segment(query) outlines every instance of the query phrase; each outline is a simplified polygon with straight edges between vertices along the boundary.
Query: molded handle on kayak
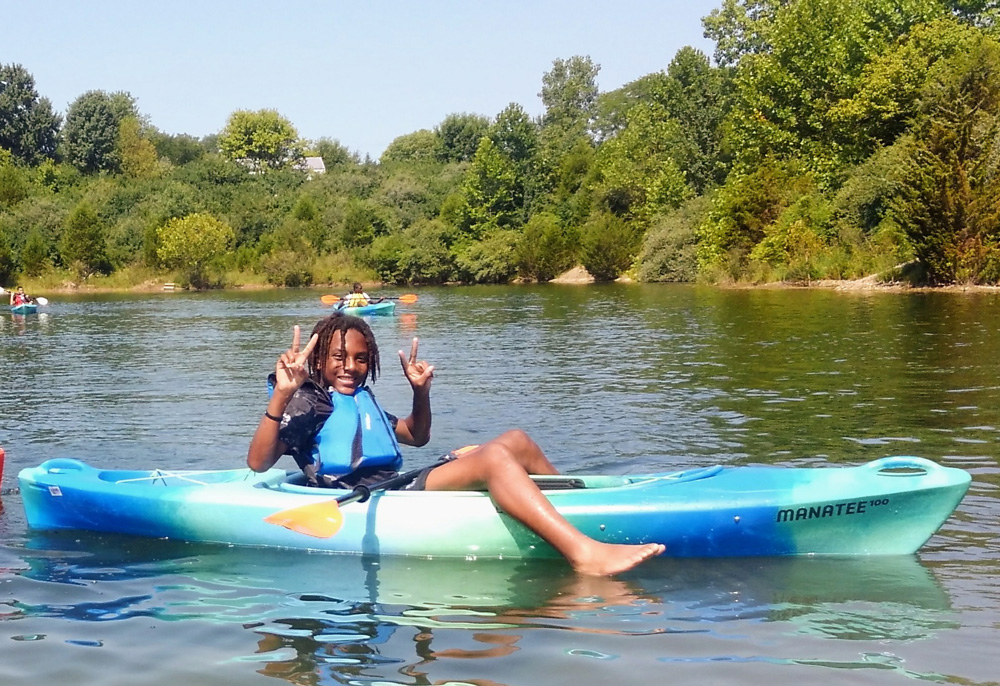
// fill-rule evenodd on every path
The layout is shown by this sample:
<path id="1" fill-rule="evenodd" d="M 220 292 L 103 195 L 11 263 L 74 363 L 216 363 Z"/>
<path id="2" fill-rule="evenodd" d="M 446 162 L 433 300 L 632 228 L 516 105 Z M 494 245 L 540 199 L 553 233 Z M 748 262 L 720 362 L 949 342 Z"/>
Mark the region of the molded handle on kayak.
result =
<path id="1" fill-rule="evenodd" d="M 907 477 L 921 474 L 917 472 L 890 472 L 887 470 L 901 469 L 922 470 L 922 473 L 929 473 L 936 470 L 942 469 L 941 465 L 928 459 L 914 456 L 890 456 L 867 463 L 864 467 L 880 472 L 884 476 Z"/>
<path id="2" fill-rule="evenodd" d="M 71 471 L 82 471 L 90 467 L 86 464 L 78 460 L 71 458 L 55 458 L 47 461 L 41 465 L 48 473 L 53 474 Z"/>

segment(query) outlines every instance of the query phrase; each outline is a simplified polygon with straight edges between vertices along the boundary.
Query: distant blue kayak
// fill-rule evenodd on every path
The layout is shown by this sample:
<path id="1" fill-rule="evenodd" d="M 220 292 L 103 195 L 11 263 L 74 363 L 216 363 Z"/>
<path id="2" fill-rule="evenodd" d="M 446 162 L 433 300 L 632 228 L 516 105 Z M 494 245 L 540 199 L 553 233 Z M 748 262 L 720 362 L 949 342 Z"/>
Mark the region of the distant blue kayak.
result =
<path id="1" fill-rule="evenodd" d="M 37 304 L 30 303 L 28 304 L 23 304 L 11 307 L 11 312 L 14 314 L 29 314 L 36 313 L 38 308 Z"/>
<path id="2" fill-rule="evenodd" d="M 395 303 L 391 301 L 388 300 L 359 307 L 348 307 L 340 308 L 339 311 L 347 314 L 356 316 L 375 315 L 389 315 L 394 313 Z"/>

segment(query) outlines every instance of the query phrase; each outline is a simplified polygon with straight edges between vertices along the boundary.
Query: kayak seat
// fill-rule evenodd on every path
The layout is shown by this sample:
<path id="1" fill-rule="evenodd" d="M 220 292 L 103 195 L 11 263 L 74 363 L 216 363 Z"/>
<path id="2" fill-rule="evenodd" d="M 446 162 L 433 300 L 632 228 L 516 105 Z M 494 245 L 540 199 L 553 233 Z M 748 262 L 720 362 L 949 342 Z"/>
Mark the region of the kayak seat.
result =
<path id="1" fill-rule="evenodd" d="M 532 478 L 538 486 L 540 490 L 563 490 L 586 489 L 586 484 L 583 479 L 577 477 L 559 476 L 532 476 Z"/>

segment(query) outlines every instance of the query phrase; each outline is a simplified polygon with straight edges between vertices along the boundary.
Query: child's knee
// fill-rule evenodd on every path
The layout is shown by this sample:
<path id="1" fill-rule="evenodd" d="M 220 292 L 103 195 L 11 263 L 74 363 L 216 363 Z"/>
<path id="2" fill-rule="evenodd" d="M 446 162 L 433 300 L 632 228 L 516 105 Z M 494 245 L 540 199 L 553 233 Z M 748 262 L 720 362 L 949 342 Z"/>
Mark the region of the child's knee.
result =
<path id="1" fill-rule="evenodd" d="M 526 432 L 518 428 L 507 430 L 498 439 L 511 450 L 514 452 L 520 452 L 535 446 L 534 441 L 530 438 Z"/>
<path id="2" fill-rule="evenodd" d="M 512 463 L 516 463 L 517 459 L 516 454 L 510 445 L 506 442 L 502 440 L 495 440 L 483 445 L 481 450 L 474 455 L 473 459 L 479 460 L 485 472 L 495 472 L 506 468 Z"/>

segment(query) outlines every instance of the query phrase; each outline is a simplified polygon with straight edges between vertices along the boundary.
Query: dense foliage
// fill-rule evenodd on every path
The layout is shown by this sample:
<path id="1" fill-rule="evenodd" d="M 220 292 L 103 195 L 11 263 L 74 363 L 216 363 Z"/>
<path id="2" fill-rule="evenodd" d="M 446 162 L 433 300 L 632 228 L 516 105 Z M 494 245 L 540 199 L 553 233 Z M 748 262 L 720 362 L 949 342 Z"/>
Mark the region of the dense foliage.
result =
<path id="1" fill-rule="evenodd" d="M 370 279 L 397 283 L 490 282 L 549 279 L 578 264 L 598 279 L 770 281 L 903 275 L 930 283 L 996 283 L 1000 276 L 1000 53 L 992 3 L 964 0 L 724 0 L 703 22 L 716 47 L 713 59 L 686 46 L 663 69 L 605 93 L 596 86 L 601 67 L 583 55 L 558 60 L 541 76 L 539 117 L 514 102 L 495 115 L 451 113 L 434 128 L 400 134 L 377 160 L 363 159 L 332 138 L 302 141 L 292 123 L 274 110 L 234 110 L 222 132 L 200 139 L 158 131 L 127 92 L 88 91 L 72 102 L 63 119 L 35 89 L 34 79 L 22 64 L 0 65 L 0 285 L 25 277 L 50 285 L 103 279 L 122 285 L 160 278 L 200 287 L 251 282 L 291 286 Z M 304 159 L 322 158 L 326 173 L 311 172 Z"/>

